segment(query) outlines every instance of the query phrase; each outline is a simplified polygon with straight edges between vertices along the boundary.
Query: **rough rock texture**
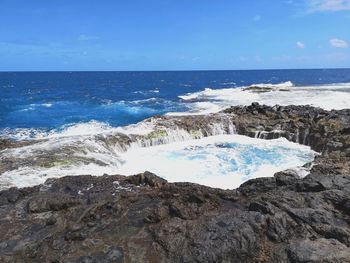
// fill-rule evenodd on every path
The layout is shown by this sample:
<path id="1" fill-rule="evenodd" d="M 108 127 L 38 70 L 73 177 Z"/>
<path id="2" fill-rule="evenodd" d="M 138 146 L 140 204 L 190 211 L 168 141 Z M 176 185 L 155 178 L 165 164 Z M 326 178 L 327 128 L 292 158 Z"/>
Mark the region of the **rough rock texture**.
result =
<path id="1" fill-rule="evenodd" d="M 250 180 L 237 189 L 228 191 L 187 183 L 169 183 L 148 172 L 129 177 L 115 175 L 99 177 L 86 176 L 66 177 L 59 179 L 50 179 L 44 184 L 36 187 L 19 189 L 15 188 L 0 192 L 0 262 L 333 262 L 350 262 L 350 176 L 349 172 L 350 110 L 328 112 L 310 107 L 268 107 L 254 104 L 248 107 L 234 107 L 224 111 L 235 123 L 238 133 L 268 139 L 283 136 L 290 140 L 306 144 L 321 152 L 308 176 L 301 178 L 293 171 L 279 172 L 273 177 Z M 191 116 L 177 120 L 191 125 Z"/>
<path id="2" fill-rule="evenodd" d="M 274 178 L 262 178 L 249 181 L 234 191 L 227 191 L 186 183 L 170 184 L 150 173 L 146 173 L 130 177 L 115 176 L 93 177 L 89 176 L 67 177 L 57 180 L 48 180 L 45 185 L 32 188 L 12 189 L 1 192 L 0 262 L 350 262 L 350 177 L 343 175 L 310 175 L 303 179 L 292 177 L 288 174 L 280 173 Z"/>
<path id="3" fill-rule="evenodd" d="M 291 141 L 310 146 L 315 151 L 322 153 L 314 162 L 313 171 L 316 172 L 338 174 L 336 173 L 346 174 L 350 174 L 350 110 L 327 111 L 309 106 L 277 106 L 271 107 L 254 103 L 250 106 L 244 107 L 231 107 L 223 112 L 230 115 L 234 123 L 239 134 L 266 139 L 271 139 L 280 137 L 284 137 Z"/>

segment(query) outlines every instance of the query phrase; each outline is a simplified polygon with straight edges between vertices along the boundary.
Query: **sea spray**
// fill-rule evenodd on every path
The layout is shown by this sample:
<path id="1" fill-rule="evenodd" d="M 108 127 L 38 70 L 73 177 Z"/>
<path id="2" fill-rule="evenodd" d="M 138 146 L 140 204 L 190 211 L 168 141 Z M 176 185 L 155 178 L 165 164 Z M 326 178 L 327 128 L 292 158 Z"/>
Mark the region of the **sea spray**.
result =
<path id="1" fill-rule="evenodd" d="M 230 106 L 249 105 L 254 102 L 267 105 L 273 106 L 277 104 L 285 106 L 290 105 L 304 105 L 306 104 L 328 110 L 337 109 L 343 109 L 350 108 L 350 83 L 342 83 L 308 86 L 303 85 L 295 86 L 292 82 L 288 82 L 277 84 L 254 84 L 250 86 L 244 86 L 231 88 L 217 89 L 207 88 L 201 91 L 180 95 L 179 99 L 187 105 L 188 110 L 183 112 L 169 112 L 168 115 L 188 115 L 205 114 L 218 112 Z"/>
<path id="2" fill-rule="evenodd" d="M 36 140 L 32 139 L 32 144 L 21 147 L 2 150 L 0 158 L 3 172 L 1 180 L 10 186 L 12 181 L 15 185 L 19 178 L 25 182 L 26 175 L 31 174 L 27 183 L 34 182 L 40 183 L 51 177 L 57 177 L 67 175 L 76 175 L 80 173 L 87 173 L 95 175 L 100 175 L 104 173 L 112 173 L 125 163 L 122 154 L 130 149 L 141 148 L 186 141 L 212 136 L 237 133 L 231 118 L 224 114 L 181 118 L 171 117 L 159 117 L 151 118 L 137 124 L 119 128 L 115 128 L 96 122 L 90 122 L 90 124 L 79 124 L 67 127 L 56 134 L 51 132 L 46 136 Z"/>
<path id="3" fill-rule="evenodd" d="M 257 139 L 239 135 L 218 135 L 207 137 L 197 140 L 192 140 L 183 142 L 179 141 L 174 143 L 145 148 L 133 148 L 121 155 L 125 162 L 117 169 L 117 173 L 122 174 L 136 174 L 146 170 L 151 171 L 171 182 L 191 182 L 226 189 L 233 189 L 238 187 L 242 183 L 253 178 L 270 176 L 279 171 L 299 167 L 313 160 L 316 153 L 310 149 L 310 147 L 293 143 L 284 138 L 269 140 Z M 305 167 L 297 170 L 302 171 L 301 175 L 305 176 L 307 172 Z"/>

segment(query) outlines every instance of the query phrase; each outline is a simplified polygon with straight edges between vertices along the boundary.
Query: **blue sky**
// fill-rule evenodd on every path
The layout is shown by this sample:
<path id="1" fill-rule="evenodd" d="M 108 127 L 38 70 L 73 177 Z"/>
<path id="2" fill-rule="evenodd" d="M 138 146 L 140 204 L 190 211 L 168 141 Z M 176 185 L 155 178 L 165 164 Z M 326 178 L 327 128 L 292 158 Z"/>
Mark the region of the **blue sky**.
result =
<path id="1" fill-rule="evenodd" d="M 293 68 L 317 68 L 350 67 L 350 0 L 176 0 L 59 0 L 0 0 L 0 71 L 45 70 L 187 70 Z"/>

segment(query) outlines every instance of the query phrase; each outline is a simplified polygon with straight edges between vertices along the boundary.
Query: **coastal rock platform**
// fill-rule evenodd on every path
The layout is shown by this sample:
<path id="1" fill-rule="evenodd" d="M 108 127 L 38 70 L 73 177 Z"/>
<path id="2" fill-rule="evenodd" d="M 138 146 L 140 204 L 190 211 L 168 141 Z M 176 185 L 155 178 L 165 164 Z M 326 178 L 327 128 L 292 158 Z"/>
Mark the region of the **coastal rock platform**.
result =
<path id="1" fill-rule="evenodd" d="M 86 175 L 49 179 L 44 184 L 28 188 L 12 188 L 0 192 L 0 262 L 350 262 L 350 110 L 327 111 L 307 106 L 268 107 L 254 103 L 246 107 L 232 107 L 222 112 L 234 125 L 239 134 L 266 139 L 284 137 L 291 141 L 307 145 L 320 153 L 312 163 L 304 165 L 310 169 L 310 174 L 302 178 L 293 170 L 282 171 L 271 177 L 249 180 L 235 190 L 215 189 L 191 183 L 170 183 L 149 172 L 132 176 L 108 175 L 97 177 Z M 173 117 L 158 117 L 176 122 L 178 126 L 185 127 L 189 130 L 203 122 L 211 121 L 209 117 L 197 116 Z"/>

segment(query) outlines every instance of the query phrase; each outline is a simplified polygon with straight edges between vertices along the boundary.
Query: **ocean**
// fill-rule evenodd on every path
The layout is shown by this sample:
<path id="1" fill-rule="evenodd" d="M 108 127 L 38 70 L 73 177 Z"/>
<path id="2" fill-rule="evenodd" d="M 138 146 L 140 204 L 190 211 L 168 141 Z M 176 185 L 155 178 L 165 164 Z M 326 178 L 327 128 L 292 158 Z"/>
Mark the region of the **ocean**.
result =
<path id="1" fill-rule="evenodd" d="M 150 149 L 149 153 L 134 152 L 117 149 L 98 141 L 99 135 L 122 133 L 129 135 L 145 133 L 142 120 L 157 115 L 179 116 L 186 115 L 197 115 L 214 113 L 232 105 L 248 105 L 254 102 L 270 105 L 302 105 L 307 104 L 328 110 L 350 108 L 350 69 L 319 69 L 315 70 L 258 70 L 236 71 L 191 71 L 145 72 L 0 72 L 0 138 L 18 141 L 31 140 L 33 144 L 12 149 L 5 149 L 0 152 L 0 186 L 25 186 L 41 183 L 50 177 L 87 173 L 99 175 L 105 173 L 111 174 L 119 172 L 126 174 L 131 174 L 146 169 L 158 172 L 171 181 L 188 181 L 201 183 L 212 186 L 219 180 L 213 179 L 221 175 L 227 177 L 233 174 L 241 179 L 228 188 L 236 187 L 245 180 L 266 174 L 266 165 L 270 167 L 271 173 L 283 169 L 303 164 L 313 159 L 315 154 L 309 149 L 293 145 L 282 140 L 272 145 L 266 145 L 266 142 L 249 142 L 239 138 L 245 143 L 239 143 L 238 136 L 203 142 L 189 140 L 187 144 L 176 140 L 176 135 L 170 142 L 172 148 L 161 148 L 153 155 L 158 157 L 146 162 L 139 162 L 147 158 L 155 148 Z M 40 165 L 36 161 L 49 155 L 56 161 L 55 166 Z M 183 164 L 174 169 L 178 172 L 167 177 L 165 168 L 174 164 Z M 199 169 L 192 171 L 192 177 L 183 177 L 184 171 L 193 164 Z M 286 146 L 296 159 L 291 160 L 286 152 Z M 276 158 L 276 153 L 283 152 L 288 161 L 284 158 Z M 18 164 L 8 168 L 4 164 L 10 161 Z M 255 164 L 261 164 L 251 170 L 252 156 Z M 227 162 L 226 156 L 239 156 Z M 64 149 L 65 159 L 59 154 L 60 149 Z M 159 162 L 168 164 L 159 170 Z M 226 184 L 222 182 L 214 186 L 221 187 Z M 134 162 L 140 163 L 136 171 Z M 146 132 L 152 132 L 152 128 L 147 127 Z M 218 172 L 205 175 L 210 170 Z M 203 163 L 208 164 L 203 172 Z M 271 148 L 275 150 L 275 154 L 270 153 Z"/>
<path id="2" fill-rule="evenodd" d="M 47 130 L 60 129 L 66 125 L 88 122 L 92 120 L 105 123 L 115 127 L 135 123 L 151 116 L 170 112 L 203 111 L 210 111 L 217 104 L 207 105 L 194 102 L 210 102 L 218 99 L 214 96 L 202 94 L 204 98 L 193 99 L 190 103 L 180 97 L 189 93 L 194 93 L 210 89 L 220 96 L 220 89 L 234 88 L 256 84 L 276 84 L 285 83 L 297 86 L 313 86 L 343 83 L 350 83 L 350 69 L 326 69 L 324 70 L 279 70 L 233 71 L 134 72 L 0 72 L 0 128 L 3 135 L 4 129 L 31 128 Z M 350 84 L 343 85 L 348 88 Z M 246 100 L 252 99 L 246 96 Z"/>

